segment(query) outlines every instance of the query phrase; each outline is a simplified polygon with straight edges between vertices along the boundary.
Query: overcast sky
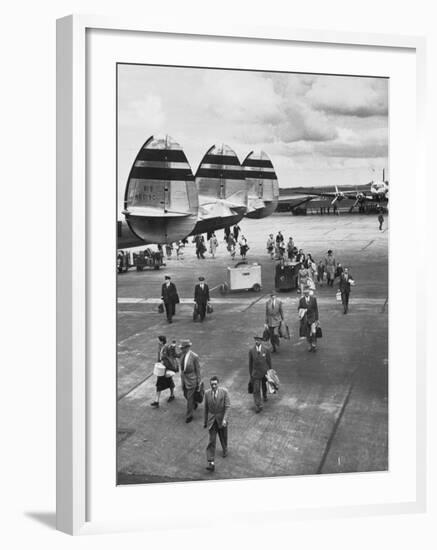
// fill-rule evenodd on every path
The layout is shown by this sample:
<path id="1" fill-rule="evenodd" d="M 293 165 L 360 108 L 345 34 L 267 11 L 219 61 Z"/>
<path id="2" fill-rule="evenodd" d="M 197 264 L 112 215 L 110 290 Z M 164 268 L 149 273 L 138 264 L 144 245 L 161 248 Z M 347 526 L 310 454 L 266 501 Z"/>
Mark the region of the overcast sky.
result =
<path id="1" fill-rule="evenodd" d="M 241 162 L 249 151 L 262 149 L 270 156 L 276 171 L 280 187 L 289 187 L 321 185 L 357 185 L 381 178 L 383 167 L 388 172 L 388 80 L 375 78 L 328 76 L 205 69 L 119 65 L 118 93 L 119 125 L 118 159 L 119 201 L 122 200 L 129 170 L 140 147 L 150 136 L 168 134 L 181 144 L 194 173 L 207 149 L 215 143 L 225 143 L 235 150 Z"/>

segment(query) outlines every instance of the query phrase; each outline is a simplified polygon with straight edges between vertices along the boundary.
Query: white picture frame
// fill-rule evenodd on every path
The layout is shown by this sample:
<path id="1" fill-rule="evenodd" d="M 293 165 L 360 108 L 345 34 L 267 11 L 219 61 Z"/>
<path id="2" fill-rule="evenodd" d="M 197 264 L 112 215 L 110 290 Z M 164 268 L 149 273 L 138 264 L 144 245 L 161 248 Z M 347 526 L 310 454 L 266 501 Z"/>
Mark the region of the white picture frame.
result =
<path id="1" fill-rule="evenodd" d="M 57 25 L 57 413 L 57 529 L 70 534 L 159 527 L 159 523 L 147 509 L 130 520 L 112 515 L 96 520 L 89 514 L 92 473 L 90 450 L 89 412 L 93 395 L 90 389 L 91 349 L 92 343 L 87 329 L 90 312 L 90 271 L 89 240 L 90 216 L 96 216 L 89 186 L 89 169 L 87 155 L 87 122 L 89 103 L 87 83 L 90 67 L 87 61 L 87 32 L 94 30 L 112 33 L 141 33 L 161 37 L 209 37 L 249 44 L 254 43 L 276 44 L 309 43 L 328 48 L 333 45 L 344 48 L 393 49 L 413 55 L 417 72 L 415 83 L 417 103 L 409 106 L 415 113 L 415 134 L 416 156 L 414 162 L 416 188 L 423 188 L 425 179 L 424 156 L 424 104 L 422 96 L 425 76 L 425 40 L 419 37 L 310 31 L 283 28 L 242 27 L 218 28 L 193 25 L 184 29 L 168 24 L 157 25 L 139 21 L 75 15 L 58 20 Z M 425 511 L 426 498 L 426 422 L 424 332 L 415 322 L 416 338 L 414 343 L 415 371 L 415 472 L 414 498 L 402 499 L 388 498 L 386 502 L 341 505 L 314 507 L 292 505 L 275 509 L 254 509 L 255 516 L 262 511 L 264 517 L 283 516 L 298 518 Z M 414 234 L 424 230 L 423 222 L 415 211 Z M 415 298 L 415 308 L 424 296 L 425 289 L 419 286 Z M 181 483 L 177 494 L 190 490 Z M 170 484 L 165 490 L 167 495 L 172 488 Z M 154 487 L 154 493 L 165 488 Z M 304 477 L 296 483 L 306 483 Z"/>

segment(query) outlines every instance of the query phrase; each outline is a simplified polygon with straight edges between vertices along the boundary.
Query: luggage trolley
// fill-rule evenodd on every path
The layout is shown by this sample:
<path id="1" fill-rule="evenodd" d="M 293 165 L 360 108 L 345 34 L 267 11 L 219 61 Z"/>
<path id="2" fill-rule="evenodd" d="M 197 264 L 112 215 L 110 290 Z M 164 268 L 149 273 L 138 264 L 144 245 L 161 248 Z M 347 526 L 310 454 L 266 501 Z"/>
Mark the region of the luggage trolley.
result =
<path id="1" fill-rule="evenodd" d="M 253 290 L 254 292 L 258 292 L 262 289 L 261 278 L 261 266 L 257 263 L 238 262 L 235 266 L 229 267 L 227 269 L 227 281 L 220 286 L 220 291 L 223 295 L 230 291 L 237 290 Z"/>

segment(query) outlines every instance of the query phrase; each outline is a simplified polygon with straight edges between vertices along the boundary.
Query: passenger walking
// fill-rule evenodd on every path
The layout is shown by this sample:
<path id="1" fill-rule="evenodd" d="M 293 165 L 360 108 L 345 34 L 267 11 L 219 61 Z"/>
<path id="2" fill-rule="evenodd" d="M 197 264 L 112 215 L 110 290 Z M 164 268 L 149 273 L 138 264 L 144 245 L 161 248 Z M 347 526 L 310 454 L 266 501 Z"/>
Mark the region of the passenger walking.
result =
<path id="1" fill-rule="evenodd" d="M 165 276 L 165 281 L 162 285 L 161 292 L 161 300 L 163 301 L 166 312 L 168 322 L 172 324 L 172 318 L 175 314 L 176 310 L 176 305 L 180 302 L 179 298 L 175 284 L 171 281 L 171 277 L 168 275 Z"/>
<path id="2" fill-rule="evenodd" d="M 177 242 L 176 248 L 177 260 L 183 260 L 183 250 L 185 246 L 184 242 L 180 240 L 180 241 Z"/>
<path id="3" fill-rule="evenodd" d="M 336 265 L 336 261 L 334 255 L 333 257 L 333 252 L 330 248 L 327 253 L 327 256 L 325 256 L 325 267 L 327 275 L 327 285 L 332 287 L 334 283 Z"/>
<path id="4" fill-rule="evenodd" d="M 246 258 L 246 255 L 249 249 L 248 242 L 244 235 L 242 235 L 240 241 L 240 254 L 243 260 L 247 259 Z"/>
<path id="5" fill-rule="evenodd" d="M 236 224 L 233 229 L 233 234 L 236 244 L 238 241 L 239 234 L 241 230 L 238 224 Z"/>
<path id="6" fill-rule="evenodd" d="M 302 263 L 298 272 L 298 285 L 301 296 L 302 294 L 303 296 L 304 288 L 308 286 L 309 280 L 309 276 L 308 271 L 305 267 L 304 263 Z"/>
<path id="7" fill-rule="evenodd" d="M 167 258 L 168 260 L 171 259 L 173 247 L 173 244 L 171 243 L 167 243 L 165 246 Z"/>
<path id="8" fill-rule="evenodd" d="M 262 409 L 261 392 L 267 371 L 272 368 L 270 350 L 263 345 L 263 338 L 259 336 L 254 336 L 255 344 L 249 351 L 249 370 L 250 382 L 253 388 L 253 395 L 256 413 L 259 413 Z M 266 392 L 265 394 L 265 401 L 266 399 Z"/>
<path id="9" fill-rule="evenodd" d="M 214 233 L 213 232 L 209 242 L 210 246 L 210 252 L 213 258 L 215 258 L 215 253 L 218 246 L 218 241 Z"/>
<path id="10" fill-rule="evenodd" d="M 348 314 L 349 302 L 349 298 L 351 286 L 355 283 L 347 267 L 345 267 L 340 277 L 339 288 L 341 295 L 342 302 L 344 314 Z"/>
<path id="11" fill-rule="evenodd" d="M 270 294 L 270 298 L 266 303 L 265 324 L 269 331 L 270 340 L 272 347 L 272 352 L 276 352 L 278 347 L 280 343 L 279 336 L 279 327 L 281 322 L 284 318 L 283 314 L 282 301 L 276 297 L 276 292 L 272 290 Z"/>
<path id="12" fill-rule="evenodd" d="M 236 242 L 232 234 L 230 234 L 228 238 L 227 245 L 227 249 L 230 253 L 232 260 L 236 259 L 235 258 L 236 250 Z"/>
<path id="13" fill-rule="evenodd" d="M 217 376 L 210 377 L 210 389 L 206 390 L 204 398 L 204 428 L 208 428 L 209 436 L 209 440 L 206 451 L 208 465 L 206 470 L 215 471 L 215 462 L 216 440 L 218 434 L 222 449 L 222 456 L 226 457 L 228 453 L 228 417 L 230 406 L 230 399 L 227 389 L 223 387 L 219 387 L 219 380 Z"/>
<path id="14" fill-rule="evenodd" d="M 274 241 L 273 234 L 270 234 L 266 244 L 266 247 L 267 251 L 270 255 L 271 259 L 274 259 L 275 239 Z"/>
<path id="15" fill-rule="evenodd" d="M 322 285 L 323 283 L 325 270 L 325 266 L 323 262 L 323 260 L 319 260 L 318 264 L 317 265 L 317 280 L 318 284 Z"/>
<path id="16" fill-rule="evenodd" d="M 231 231 L 230 226 L 226 226 L 224 229 L 224 241 L 227 242 L 228 242 L 229 237 L 231 233 Z"/>
<path id="17" fill-rule="evenodd" d="M 280 243 L 285 241 L 281 231 L 278 231 L 277 235 L 276 236 L 276 244 L 278 247 Z"/>
<path id="18" fill-rule="evenodd" d="M 310 290 L 308 286 L 304 290 L 304 295 L 300 298 L 298 307 L 300 322 L 300 336 L 303 336 L 307 338 L 308 346 L 308 351 L 316 351 L 317 333 L 317 328 L 319 320 L 319 317 L 317 301 L 315 297 L 310 295 Z"/>
<path id="19" fill-rule="evenodd" d="M 167 339 L 163 334 L 158 337 L 158 355 L 157 360 L 163 364 L 166 368 L 166 372 L 169 370 L 174 372 L 178 372 L 179 368 L 177 359 L 178 355 L 176 348 L 176 343 L 174 340 L 171 345 L 167 345 Z M 170 389 L 170 395 L 167 401 L 170 402 L 175 399 L 174 392 L 175 385 L 172 376 L 168 377 L 165 372 L 164 375 L 157 377 L 156 386 L 156 393 L 154 401 L 150 404 L 153 408 L 159 408 L 159 403 L 161 392 Z"/>
<path id="20" fill-rule="evenodd" d="M 186 417 L 185 423 L 190 423 L 193 419 L 193 413 L 197 406 L 194 398 L 196 390 L 199 389 L 201 381 L 201 372 L 199 359 L 198 355 L 191 350 L 192 342 L 187 339 L 185 340 L 181 340 L 180 346 L 182 352 L 180 361 L 181 367 L 181 378 L 183 394 L 187 402 Z"/>
<path id="21" fill-rule="evenodd" d="M 382 212 L 381 212 L 378 217 L 379 226 L 379 230 L 381 231 L 383 227 L 384 220 L 384 216 L 383 216 Z"/>
<path id="22" fill-rule="evenodd" d="M 199 235 L 197 236 L 196 237 L 196 255 L 198 259 L 205 259 L 204 253 L 206 252 L 206 247 L 204 241 L 205 241 L 203 235 Z"/>
<path id="23" fill-rule="evenodd" d="M 292 237 L 290 237 L 288 242 L 287 245 L 287 254 L 290 261 L 293 255 L 294 246 L 294 242 Z"/>
<path id="24" fill-rule="evenodd" d="M 207 307 L 208 302 L 210 301 L 209 288 L 205 281 L 204 277 L 201 276 L 198 278 L 199 282 L 195 287 L 194 294 L 194 301 L 197 307 L 197 311 L 200 317 L 200 321 L 204 321 L 206 313 Z"/>

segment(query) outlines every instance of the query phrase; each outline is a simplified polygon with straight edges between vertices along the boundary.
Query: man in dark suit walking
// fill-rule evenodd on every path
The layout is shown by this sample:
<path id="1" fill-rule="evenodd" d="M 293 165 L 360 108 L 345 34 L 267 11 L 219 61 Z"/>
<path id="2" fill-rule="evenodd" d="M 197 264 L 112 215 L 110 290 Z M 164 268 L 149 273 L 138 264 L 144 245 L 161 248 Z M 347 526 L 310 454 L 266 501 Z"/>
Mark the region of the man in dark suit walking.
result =
<path id="1" fill-rule="evenodd" d="M 351 286 L 354 282 L 352 277 L 347 267 L 345 267 L 340 277 L 339 290 L 340 288 L 342 302 L 344 311 L 344 314 L 347 314 L 349 305 L 349 298 Z"/>
<path id="2" fill-rule="evenodd" d="M 316 340 L 317 342 L 316 330 L 318 325 L 319 319 L 318 307 L 316 298 L 314 296 L 310 296 L 310 291 L 309 287 L 304 287 L 304 296 L 299 301 L 299 306 L 298 306 L 300 321 L 300 336 L 304 336 L 307 338 L 308 346 L 308 351 L 316 351 Z"/>
<path id="3" fill-rule="evenodd" d="M 206 280 L 202 276 L 198 278 L 199 282 L 195 287 L 194 294 L 194 301 L 197 307 L 197 311 L 200 317 L 200 321 L 204 321 L 207 309 L 207 305 L 210 300 L 209 289 L 208 285 L 204 281 Z"/>
<path id="4" fill-rule="evenodd" d="M 204 398 L 204 428 L 208 428 L 209 432 L 209 442 L 206 451 L 208 464 L 207 469 L 214 472 L 215 467 L 214 460 L 215 462 L 216 439 L 218 434 L 222 449 L 223 457 L 226 457 L 228 452 L 228 414 L 230 407 L 230 401 L 228 391 L 224 388 L 219 386 L 219 380 L 217 376 L 212 376 L 210 380 L 211 389 L 206 390 Z"/>
<path id="5" fill-rule="evenodd" d="M 264 400 L 266 400 L 266 394 L 264 394 L 263 381 L 268 370 L 272 368 L 271 363 L 271 357 L 269 349 L 262 344 L 263 338 L 259 336 L 255 336 L 255 346 L 249 350 L 249 370 L 250 380 L 253 386 L 253 394 L 256 412 L 257 414 L 262 410 L 261 391 L 263 388 Z"/>
<path id="6" fill-rule="evenodd" d="M 176 306 L 179 302 L 179 298 L 175 284 L 171 281 L 171 277 L 168 275 L 165 276 L 165 281 L 162 286 L 161 293 L 161 300 L 163 300 L 166 312 L 168 322 L 172 324 L 172 318 L 175 314 Z"/>

